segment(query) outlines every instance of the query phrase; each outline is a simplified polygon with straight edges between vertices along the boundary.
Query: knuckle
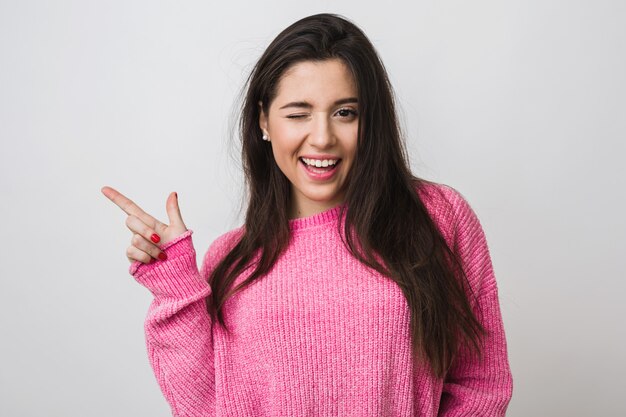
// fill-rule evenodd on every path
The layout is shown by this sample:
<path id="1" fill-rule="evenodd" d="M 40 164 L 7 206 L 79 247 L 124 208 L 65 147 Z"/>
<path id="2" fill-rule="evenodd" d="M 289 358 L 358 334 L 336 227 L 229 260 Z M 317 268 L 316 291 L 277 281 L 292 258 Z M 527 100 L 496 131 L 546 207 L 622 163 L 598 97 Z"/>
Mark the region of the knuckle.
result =
<path id="1" fill-rule="evenodd" d="M 131 226 L 133 222 L 133 217 L 134 216 L 130 215 L 128 216 L 127 217 L 125 223 L 128 228 L 131 228 Z"/>
<path id="2" fill-rule="evenodd" d="M 126 251 L 126 257 L 131 263 L 136 261 L 144 263 L 150 263 L 151 259 L 152 259 L 150 255 L 134 246 L 129 246 Z"/>
<path id="3" fill-rule="evenodd" d="M 142 237 L 138 234 L 134 234 L 131 240 L 132 244 L 136 247 L 140 247 L 140 246 L 142 242 Z"/>

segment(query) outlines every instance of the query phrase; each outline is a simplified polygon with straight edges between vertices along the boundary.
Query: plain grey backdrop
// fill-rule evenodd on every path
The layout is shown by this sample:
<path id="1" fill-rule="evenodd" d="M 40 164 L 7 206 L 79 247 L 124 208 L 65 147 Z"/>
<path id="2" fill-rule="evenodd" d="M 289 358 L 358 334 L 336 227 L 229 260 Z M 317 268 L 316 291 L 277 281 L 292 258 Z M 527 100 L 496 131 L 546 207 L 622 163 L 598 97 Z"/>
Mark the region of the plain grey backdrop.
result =
<path id="1" fill-rule="evenodd" d="M 103 184 L 117 188 L 164 222 L 167 193 L 177 190 L 184 220 L 193 233 L 199 258 L 217 236 L 240 224 L 241 179 L 236 143 L 229 145 L 230 119 L 239 89 L 259 54 L 281 30 L 299 18 L 318 12 L 337 12 L 358 23 L 378 49 L 396 89 L 414 171 L 418 176 L 452 185 L 466 197 L 479 216 L 487 235 L 498 283 L 515 387 L 508 416 L 625 416 L 625 293 L 626 113 L 626 3 L 621 0 L 566 0 L 361 2 L 227 1 L 0 1 L 0 211 L 2 238 L 0 245 L 0 416 L 169 416 L 169 411 L 151 371 L 144 344 L 143 320 L 152 296 L 129 276 L 125 251 L 132 233 L 124 226 L 125 214 L 99 193 Z"/>

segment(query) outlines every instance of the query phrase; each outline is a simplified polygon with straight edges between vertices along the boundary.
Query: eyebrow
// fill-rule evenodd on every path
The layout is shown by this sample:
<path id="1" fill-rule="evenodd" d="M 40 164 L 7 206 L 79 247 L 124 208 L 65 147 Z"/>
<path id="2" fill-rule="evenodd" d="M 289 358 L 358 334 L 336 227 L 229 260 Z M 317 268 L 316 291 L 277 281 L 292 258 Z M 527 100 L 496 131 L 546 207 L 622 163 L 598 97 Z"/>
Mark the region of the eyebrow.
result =
<path id="1" fill-rule="evenodd" d="M 309 109 L 313 107 L 309 102 L 303 101 L 297 101 L 291 102 L 286 104 L 279 108 L 279 110 L 287 108 L 304 108 Z M 358 99 L 355 97 L 350 97 L 335 101 L 333 105 L 339 105 L 351 103 L 358 103 Z"/>

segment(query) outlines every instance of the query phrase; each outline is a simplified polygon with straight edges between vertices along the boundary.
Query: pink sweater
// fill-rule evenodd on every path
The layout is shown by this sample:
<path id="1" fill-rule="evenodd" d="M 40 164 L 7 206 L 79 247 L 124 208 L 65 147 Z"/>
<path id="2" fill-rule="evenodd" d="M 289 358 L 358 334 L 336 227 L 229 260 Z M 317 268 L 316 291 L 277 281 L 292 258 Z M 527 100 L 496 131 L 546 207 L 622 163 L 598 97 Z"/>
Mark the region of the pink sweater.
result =
<path id="1" fill-rule="evenodd" d="M 452 248 L 460 254 L 473 289 L 483 310 L 482 323 L 490 333 L 485 342 L 485 354 L 482 362 L 473 360 L 463 350 L 444 380 L 435 378 L 423 364 L 415 363 L 410 353 L 409 312 L 403 293 L 394 282 L 355 260 L 343 245 L 337 230 L 340 206 L 312 216 L 291 220 L 292 240 L 288 248 L 268 274 L 225 302 L 225 320 L 234 335 L 228 336 L 206 313 L 204 300 L 211 292 L 206 277 L 234 243 L 243 229 L 237 229 L 220 236 L 209 248 L 198 271 L 190 230 L 162 246 L 168 257 L 166 261 L 151 264 L 133 263 L 129 272 L 154 295 L 145 324 L 147 347 L 150 361 L 159 385 L 175 416 L 290 416 L 448 416 L 503 416 L 512 394 L 512 378 L 507 357 L 507 347 L 499 305 L 497 287 L 483 230 L 473 210 L 458 192 L 444 185 L 427 185 L 420 194 L 429 212 Z"/>

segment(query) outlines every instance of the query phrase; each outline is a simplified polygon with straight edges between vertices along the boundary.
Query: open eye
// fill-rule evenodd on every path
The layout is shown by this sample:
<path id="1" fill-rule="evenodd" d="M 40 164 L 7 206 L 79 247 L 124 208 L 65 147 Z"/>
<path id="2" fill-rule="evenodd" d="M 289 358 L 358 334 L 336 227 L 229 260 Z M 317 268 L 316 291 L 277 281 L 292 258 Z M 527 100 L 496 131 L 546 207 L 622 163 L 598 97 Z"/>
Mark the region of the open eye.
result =
<path id="1" fill-rule="evenodd" d="M 348 108 L 341 108 L 343 109 L 339 109 L 336 113 L 339 117 L 344 118 L 351 118 L 357 116 L 357 112 L 355 110 Z"/>

